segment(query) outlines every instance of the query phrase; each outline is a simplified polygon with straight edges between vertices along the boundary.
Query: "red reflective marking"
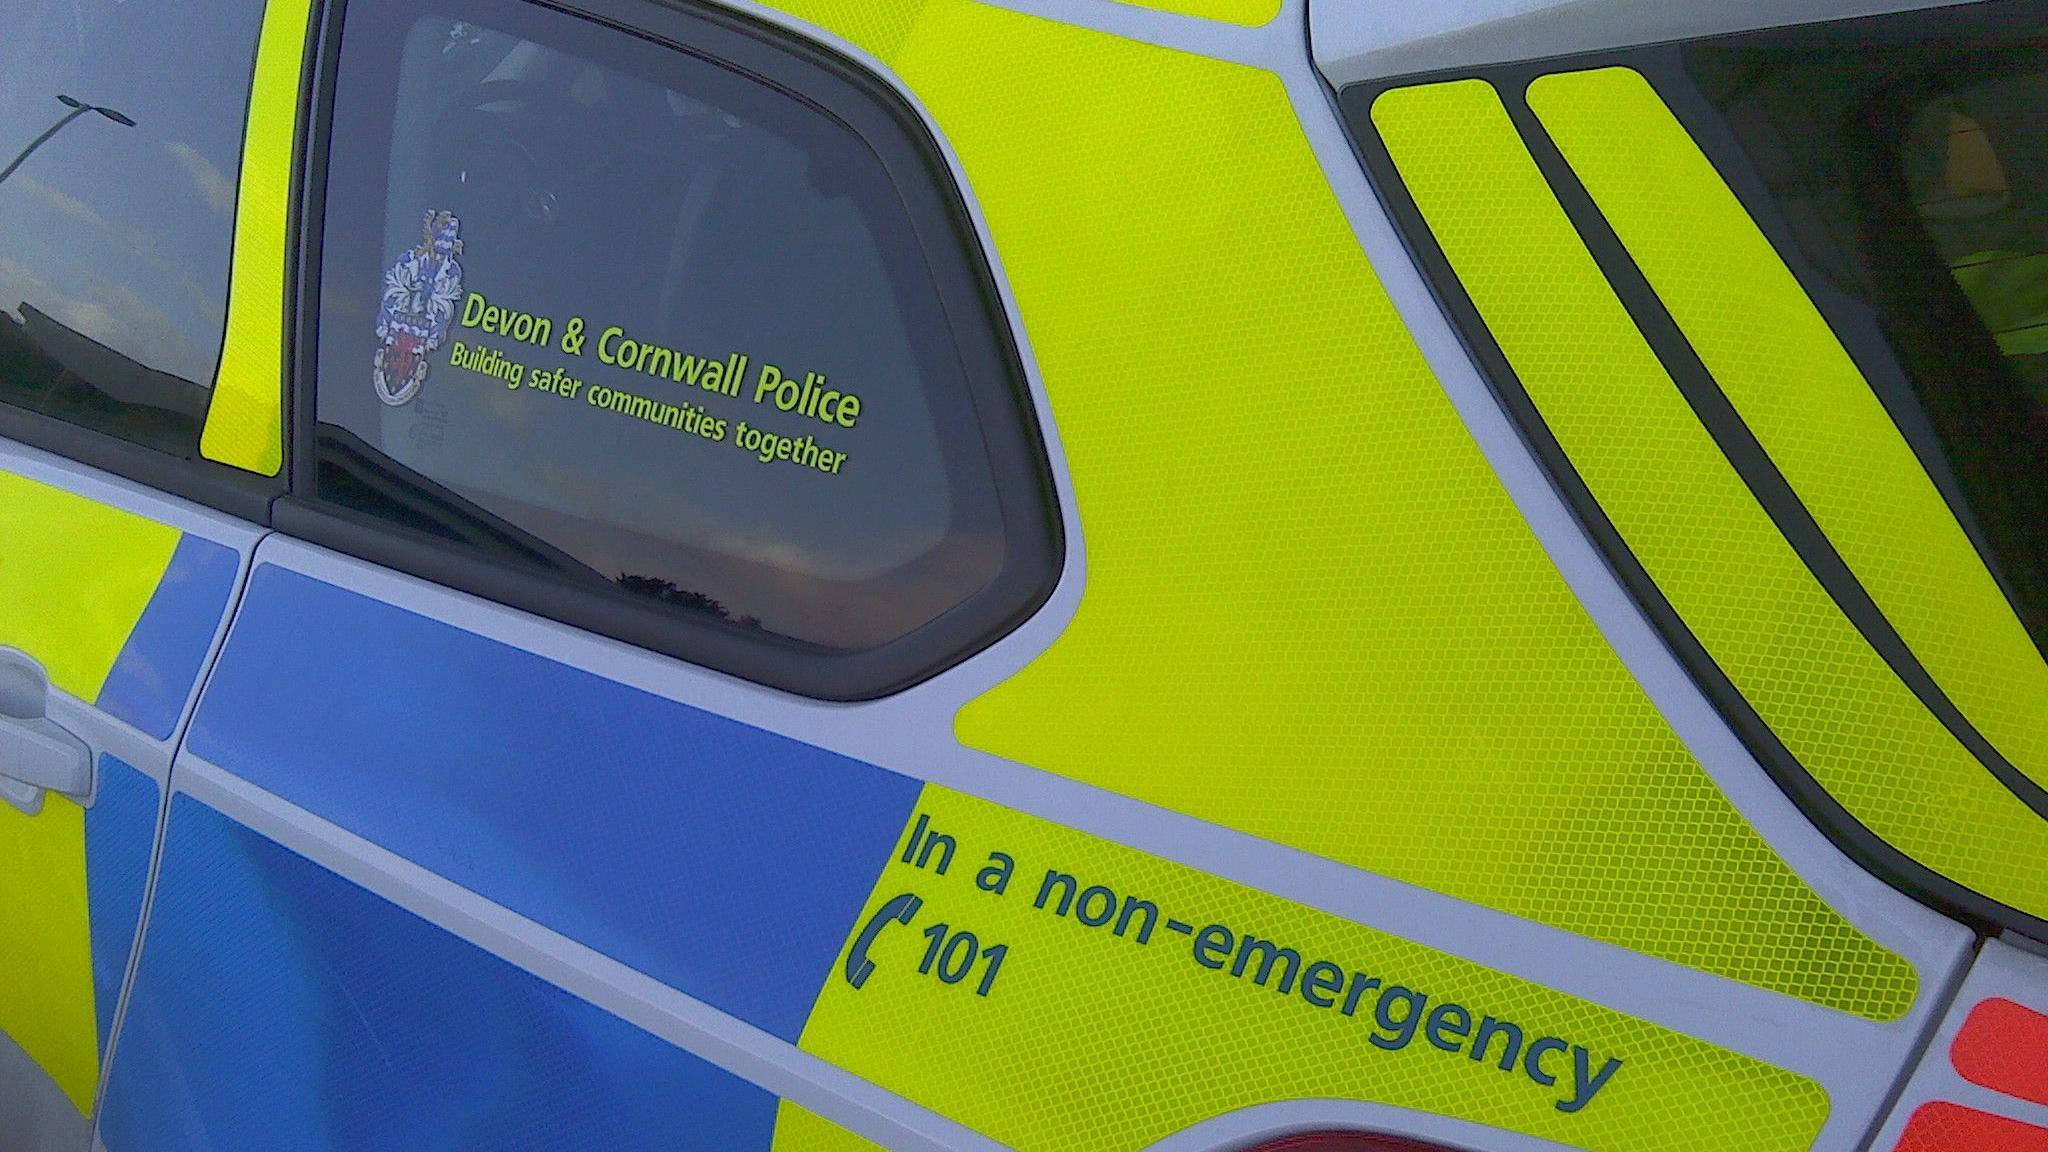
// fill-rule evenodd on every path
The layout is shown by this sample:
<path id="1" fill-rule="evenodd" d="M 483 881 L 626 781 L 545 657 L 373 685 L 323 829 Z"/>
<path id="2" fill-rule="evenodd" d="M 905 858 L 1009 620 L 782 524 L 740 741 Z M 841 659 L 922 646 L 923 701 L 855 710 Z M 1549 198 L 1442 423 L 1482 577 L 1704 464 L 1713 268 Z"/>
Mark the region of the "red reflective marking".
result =
<path id="1" fill-rule="evenodd" d="M 1894 1152 L 2048 1152 L 2048 1130 L 2003 1117 L 1948 1103 L 1935 1102 L 1922 1106 L 1914 1113 Z"/>
<path id="2" fill-rule="evenodd" d="M 1998 998 L 1981 1001 L 1971 1011 L 1950 1049 L 1950 1060 L 1959 1074 L 1977 1085 L 2035 1103 L 2048 1104 L 2048 1016 L 2009 1000 Z"/>

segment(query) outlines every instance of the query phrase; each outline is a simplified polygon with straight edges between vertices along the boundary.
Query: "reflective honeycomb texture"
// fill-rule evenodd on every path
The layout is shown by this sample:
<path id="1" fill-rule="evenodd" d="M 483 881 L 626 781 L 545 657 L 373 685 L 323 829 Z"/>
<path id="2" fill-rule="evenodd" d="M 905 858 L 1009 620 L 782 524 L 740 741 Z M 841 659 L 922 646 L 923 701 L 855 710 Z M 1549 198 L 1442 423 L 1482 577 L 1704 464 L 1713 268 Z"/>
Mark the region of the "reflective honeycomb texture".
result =
<path id="1" fill-rule="evenodd" d="M 961 713 L 958 734 L 977 748 L 1518 916 L 1878 1020 L 1900 1015 L 1914 998 L 1915 972 L 1831 911 L 1733 808 L 1652 705 L 1566 586 L 1473 442 L 1374 275 L 1276 75 L 964 1 L 786 0 L 781 7 L 856 40 L 908 83 L 959 156 L 1013 286 L 1079 501 L 1087 584 L 1078 614 L 1049 652 Z"/>
<path id="2" fill-rule="evenodd" d="M 1777 528 L 1699 420 L 1613 290 L 1535 164 L 1491 85 L 1475 80 L 1391 91 L 1378 99 L 1373 118 L 1437 241 L 1545 422 L 1639 561 L 1716 663 L 1808 772 L 1862 824 L 1903 852 L 1978 892 L 2035 914 L 2048 914 L 2048 870 L 2031 863 L 2048 858 L 2048 826 L 1999 782 L 1925 707 L 1854 627 Z"/>
<path id="3" fill-rule="evenodd" d="M 1888 619 L 1953 702 L 2006 758 L 2037 782 L 2048 782 L 2048 666 L 1941 494 L 1854 361 L 1751 215 L 1645 78 L 1630 69 L 1610 68 L 1542 77 L 1528 90 L 1530 103 L 1713 377 Z"/>
<path id="4" fill-rule="evenodd" d="M 1894 1148 L 1896 1152 L 2048 1152 L 2048 1129 L 1955 1104 L 1934 1102 L 1922 1106 L 1915 1112 Z"/>

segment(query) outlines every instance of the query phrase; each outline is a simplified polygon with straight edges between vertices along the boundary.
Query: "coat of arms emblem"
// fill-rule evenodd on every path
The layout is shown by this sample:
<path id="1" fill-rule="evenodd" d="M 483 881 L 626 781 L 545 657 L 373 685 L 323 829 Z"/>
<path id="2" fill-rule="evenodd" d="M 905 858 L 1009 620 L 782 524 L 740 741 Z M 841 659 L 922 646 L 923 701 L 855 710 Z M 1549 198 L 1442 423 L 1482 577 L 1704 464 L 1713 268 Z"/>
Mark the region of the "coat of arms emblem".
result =
<path id="1" fill-rule="evenodd" d="M 457 258 L 463 250 L 459 219 L 448 210 L 426 212 L 421 243 L 406 251 L 385 274 L 375 333 L 381 342 L 375 356 L 374 381 L 378 396 L 386 405 L 401 406 L 415 398 L 429 373 L 429 356 L 444 343 L 463 293 L 462 270 Z"/>

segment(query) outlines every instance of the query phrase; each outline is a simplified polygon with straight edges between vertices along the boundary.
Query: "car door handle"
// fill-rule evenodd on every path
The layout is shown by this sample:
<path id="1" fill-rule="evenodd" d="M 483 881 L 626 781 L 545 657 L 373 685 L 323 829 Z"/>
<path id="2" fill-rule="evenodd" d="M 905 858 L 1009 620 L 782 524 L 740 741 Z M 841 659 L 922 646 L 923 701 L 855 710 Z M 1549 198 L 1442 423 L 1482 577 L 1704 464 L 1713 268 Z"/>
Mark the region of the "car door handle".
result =
<path id="1" fill-rule="evenodd" d="M 47 715 L 48 678 L 39 664 L 19 650 L 0 648 L 0 798 L 31 816 L 40 811 L 45 793 L 52 791 L 82 801 L 91 796 L 93 780 L 93 756 L 86 743 Z"/>
<path id="2" fill-rule="evenodd" d="M 85 798 L 91 793 L 92 760 L 89 748 L 82 740 L 46 716 L 28 719 L 0 715 L 0 780 L 35 792 L 38 807 L 42 791 L 53 791 L 77 799 Z"/>

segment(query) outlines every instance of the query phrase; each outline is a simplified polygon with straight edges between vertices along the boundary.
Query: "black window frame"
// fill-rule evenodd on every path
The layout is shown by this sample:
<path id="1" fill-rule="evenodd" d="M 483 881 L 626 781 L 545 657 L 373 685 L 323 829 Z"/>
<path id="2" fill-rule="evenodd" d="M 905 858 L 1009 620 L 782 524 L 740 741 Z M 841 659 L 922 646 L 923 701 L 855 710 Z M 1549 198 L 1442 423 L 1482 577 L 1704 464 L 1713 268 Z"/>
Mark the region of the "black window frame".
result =
<path id="1" fill-rule="evenodd" d="M 1003 563 L 994 578 L 978 592 L 901 638 L 868 650 L 841 654 L 742 631 L 618 591 L 596 590 L 317 498 L 317 332 L 327 164 L 346 0 L 330 0 L 323 11 L 310 80 L 299 187 L 291 328 L 290 490 L 271 507 L 274 527 L 298 538 L 511 607 L 792 694 L 837 702 L 872 700 L 904 690 L 972 657 L 1021 625 L 1049 600 L 1065 563 L 1063 520 L 1023 363 L 994 275 L 954 177 L 924 123 L 896 92 L 855 64 L 782 29 L 686 0 L 517 0 L 607 27 L 738 73 L 796 99 L 848 129 L 874 153 L 905 206 L 959 357 L 1004 529 Z"/>
<path id="2" fill-rule="evenodd" d="M 1548 426 L 1440 247 L 1371 120 L 1372 102 L 1393 89 L 1471 78 L 1492 84 L 1532 157 L 1617 295 L 1715 441 L 1800 557 L 1850 621 L 1922 703 L 2020 801 L 2048 819 L 2048 792 L 2006 761 L 1946 696 L 1860 583 L 1723 393 L 1527 102 L 1527 86 L 1542 75 L 1619 66 L 1639 72 L 1670 108 L 1792 272 L 1874 390 L 2016 612 L 2026 619 L 2019 595 L 1988 542 L 1907 375 L 1908 364 L 1886 333 L 1885 320 L 1865 299 L 1842 290 L 1813 260 L 1735 131 L 1702 88 L 1693 51 L 1780 43 L 1845 50 L 1869 40 L 1891 44 L 2002 26 L 2014 13 L 2041 14 L 2045 0 L 1984 0 L 1965 6 L 1836 19 L 1550 57 L 1443 69 L 1353 82 L 1329 93 L 1371 185 L 1466 351 L 1590 539 L 1703 693 L 1782 792 L 1846 855 L 1891 886 L 1989 935 L 2006 928 L 2048 942 L 2048 921 L 1987 897 L 1914 860 L 1863 825 L 1808 772 L 1715 661 L 1642 565 Z"/>
<path id="3" fill-rule="evenodd" d="M 280 350 L 279 375 L 285 458 L 276 476 L 267 476 L 206 458 L 195 440 L 192 456 L 185 456 L 128 440 L 60 417 L 0 402 L 0 437 L 213 509 L 260 526 L 269 526 L 274 502 L 288 491 L 291 472 L 291 376 L 297 358 L 293 347 L 295 293 L 288 293 L 285 302 L 284 347 Z M 307 137 L 303 117 L 294 144 L 293 171 L 304 171 Z M 285 254 L 285 284 L 296 282 L 298 253 L 295 246 Z M 296 195 L 288 206 L 288 235 L 294 234 L 301 202 Z M 230 227 L 229 299 L 234 291 L 232 253 L 237 222 Z M 314 49 L 317 22 L 310 21 L 304 53 Z M 305 108 L 311 91 L 309 74 L 299 94 L 300 108 Z M 249 80 L 253 86 L 256 61 L 253 52 L 249 62 Z M 249 116 L 245 106 L 241 130 L 245 141 Z M 224 313 L 221 341 L 226 341 L 227 320 Z"/>
<path id="4" fill-rule="evenodd" d="M 205 506 L 259 526 L 268 526 L 274 500 L 286 492 L 286 471 L 273 478 L 197 456 L 185 457 L 139 444 L 44 413 L 33 412 L 0 403 L 0 437 L 35 448 L 140 485 Z"/>

